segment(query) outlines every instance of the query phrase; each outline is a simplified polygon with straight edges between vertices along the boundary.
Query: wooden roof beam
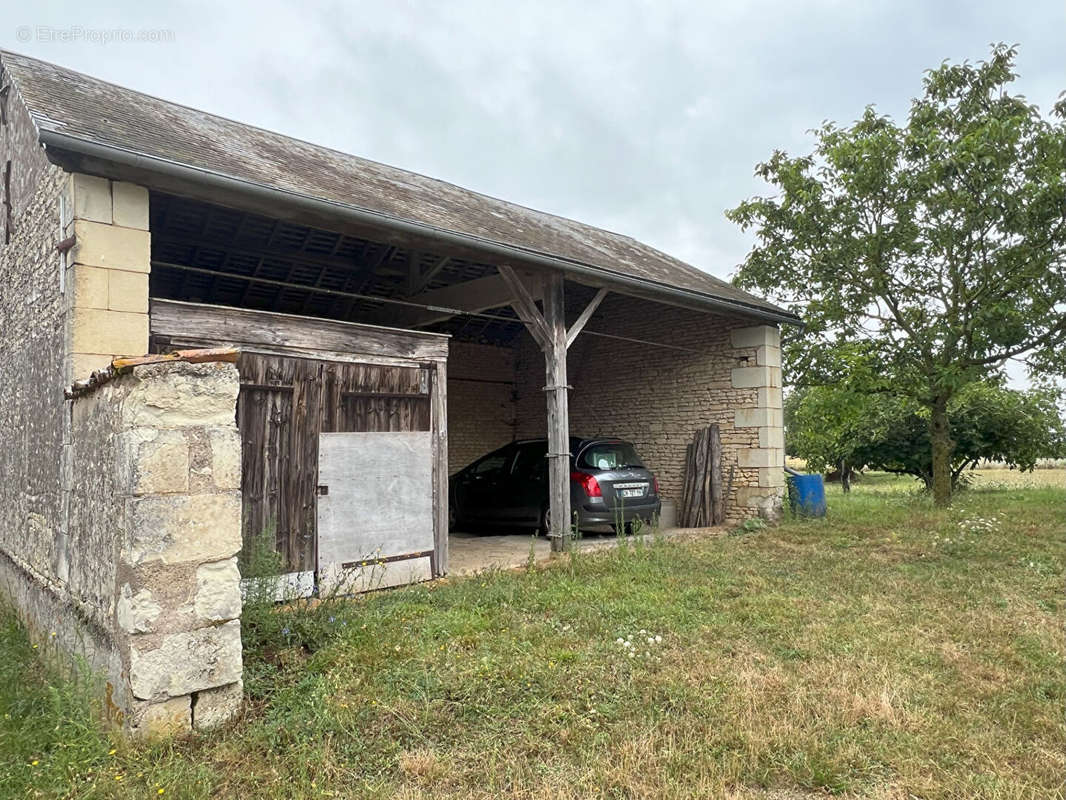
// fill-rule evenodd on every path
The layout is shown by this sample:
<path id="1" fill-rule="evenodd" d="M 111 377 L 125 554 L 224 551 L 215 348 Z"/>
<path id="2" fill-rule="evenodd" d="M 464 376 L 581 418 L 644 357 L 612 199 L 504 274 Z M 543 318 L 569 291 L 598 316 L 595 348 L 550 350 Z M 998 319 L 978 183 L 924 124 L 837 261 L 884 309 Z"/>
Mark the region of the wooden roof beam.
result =
<path id="1" fill-rule="evenodd" d="M 459 312 L 479 312 L 512 304 L 515 292 L 502 273 L 498 275 L 492 275 L 417 294 L 408 298 L 410 302 L 433 307 L 429 309 L 408 311 L 391 317 L 389 324 L 405 327 L 420 327 L 451 318 Z M 541 296 L 540 281 L 528 275 L 516 276 L 518 283 L 533 302 Z"/>
<path id="2" fill-rule="evenodd" d="M 499 275 L 506 284 L 510 293 L 509 302 L 515 312 L 523 322 L 529 332 L 545 352 L 551 351 L 552 346 L 551 339 L 552 335 L 544 316 L 537 307 L 535 303 L 536 299 L 523 282 L 521 278 L 513 268 L 507 265 L 498 265 Z"/>
<path id="3" fill-rule="evenodd" d="M 566 337 L 566 345 L 567 349 L 571 346 L 608 293 L 608 289 L 604 288 L 600 288 L 597 293 L 570 327 L 567 332 Z"/>

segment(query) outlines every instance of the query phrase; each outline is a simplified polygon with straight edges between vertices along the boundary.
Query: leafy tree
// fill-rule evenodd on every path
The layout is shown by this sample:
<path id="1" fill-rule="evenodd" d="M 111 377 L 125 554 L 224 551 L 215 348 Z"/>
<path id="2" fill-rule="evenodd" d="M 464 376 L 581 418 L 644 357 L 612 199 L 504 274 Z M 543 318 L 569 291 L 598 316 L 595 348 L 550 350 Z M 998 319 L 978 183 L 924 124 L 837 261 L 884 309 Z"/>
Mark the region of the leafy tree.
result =
<path id="1" fill-rule="evenodd" d="M 872 400 L 870 396 L 833 386 L 818 386 L 791 391 L 786 398 L 784 405 L 785 442 L 788 455 L 805 459 L 808 469 L 822 472 L 839 471 L 844 492 L 850 491 L 850 479 L 854 468 L 864 466 L 855 462 L 855 449 L 863 441 L 859 429 L 870 419 Z"/>
<path id="2" fill-rule="evenodd" d="M 827 123 L 818 130 L 814 153 L 800 158 L 777 152 L 755 172 L 778 190 L 776 196 L 750 199 L 728 213 L 731 220 L 757 231 L 757 242 L 736 277 L 740 286 L 759 289 L 804 315 L 806 334 L 786 341 L 786 362 L 791 380 L 805 386 L 845 378 L 865 392 L 888 393 L 917 403 L 927 414 L 933 494 L 939 504 L 949 503 L 954 448 L 949 408 L 964 387 L 999 374 L 1007 358 L 1024 357 L 1032 369 L 1062 374 L 1066 358 L 1066 99 L 1056 104 L 1050 118 L 1007 88 L 1014 78 L 1015 49 L 999 45 L 987 62 L 943 65 L 925 74 L 923 95 L 913 101 L 904 126 L 870 108 L 849 128 Z"/>
<path id="3" fill-rule="evenodd" d="M 842 387 L 825 385 L 792 392 L 786 405 L 786 443 L 793 454 L 806 459 L 810 468 L 820 470 L 866 467 L 915 476 L 932 489 L 933 479 L 928 409 L 910 399 L 901 399 L 888 394 L 861 394 Z M 1004 462 L 1008 467 L 1031 471 L 1039 459 L 1066 456 L 1066 429 L 1057 404 L 1060 393 L 1051 389 L 1013 390 L 992 383 L 982 382 L 968 385 L 955 394 L 949 404 L 950 434 L 954 444 L 949 480 L 956 486 L 964 472 L 984 460 Z"/>

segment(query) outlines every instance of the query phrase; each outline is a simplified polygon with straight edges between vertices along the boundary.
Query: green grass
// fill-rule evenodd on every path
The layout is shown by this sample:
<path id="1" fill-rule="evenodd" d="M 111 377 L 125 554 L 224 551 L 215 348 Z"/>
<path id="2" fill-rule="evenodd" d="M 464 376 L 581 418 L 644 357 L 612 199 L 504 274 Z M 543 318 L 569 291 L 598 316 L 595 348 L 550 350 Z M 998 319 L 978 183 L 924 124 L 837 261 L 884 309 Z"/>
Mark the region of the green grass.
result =
<path id="1" fill-rule="evenodd" d="M 579 557 L 546 569 L 437 583 L 279 614 L 253 610 L 245 620 L 247 712 L 239 722 L 220 732 L 152 746 L 113 744 L 94 730 L 77 691 L 47 676 L 8 613 L 0 626 L 0 790 L 9 796 L 148 797 L 290 797 L 691 797 L 793 798 L 834 794 L 888 798 L 1062 798 L 1066 773 L 1063 579 L 1066 554 L 1066 493 L 1060 486 L 990 481 L 960 495 L 952 510 L 936 511 L 903 480 L 872 475 L 846 497 L 830 493 L 830 516 L 712 540 L 649 543 L 641 548 Z"/>

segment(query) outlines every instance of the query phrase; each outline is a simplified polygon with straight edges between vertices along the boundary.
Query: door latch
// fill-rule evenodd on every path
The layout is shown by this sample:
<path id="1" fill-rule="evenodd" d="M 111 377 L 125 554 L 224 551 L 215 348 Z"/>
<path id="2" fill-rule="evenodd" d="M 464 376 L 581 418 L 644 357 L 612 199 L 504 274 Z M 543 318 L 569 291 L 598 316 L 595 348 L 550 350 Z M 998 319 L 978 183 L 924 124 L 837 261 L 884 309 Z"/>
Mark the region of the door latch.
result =
<path id="1" fill-rule="evenodd" d="M 329 494 L 329 489 L 328 485 L 317 485 L 317 496 L 325 496 Z"/>

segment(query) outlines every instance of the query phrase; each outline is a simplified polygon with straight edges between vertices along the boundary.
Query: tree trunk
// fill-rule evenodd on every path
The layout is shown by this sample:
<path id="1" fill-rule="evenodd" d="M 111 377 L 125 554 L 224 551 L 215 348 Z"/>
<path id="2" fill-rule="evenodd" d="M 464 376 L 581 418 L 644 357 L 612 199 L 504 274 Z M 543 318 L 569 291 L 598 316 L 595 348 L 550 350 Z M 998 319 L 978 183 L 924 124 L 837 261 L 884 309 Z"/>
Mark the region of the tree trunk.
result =
<path id="1" fill-rule="evenodd" d="M 848 494 L 851 489 L 851 467 L 843 458 L 839 463 L 839 468 L 843 493 Z"/>
<path id="2" fill-rule="evenodd" d="M 952 471 L 951 466 L 954 443 L 951 439 L 947 406 L 948 396 L 937 396 L 932 406 L 929 424 L 932 453 L 932 486 L 935 505 L 943 507 L 950 504 L 952 492 Z"/>

